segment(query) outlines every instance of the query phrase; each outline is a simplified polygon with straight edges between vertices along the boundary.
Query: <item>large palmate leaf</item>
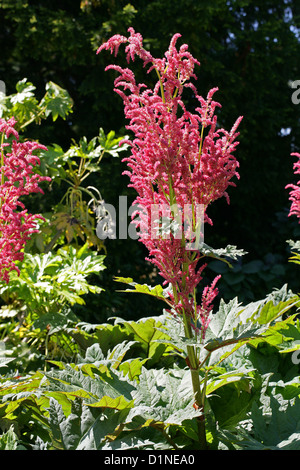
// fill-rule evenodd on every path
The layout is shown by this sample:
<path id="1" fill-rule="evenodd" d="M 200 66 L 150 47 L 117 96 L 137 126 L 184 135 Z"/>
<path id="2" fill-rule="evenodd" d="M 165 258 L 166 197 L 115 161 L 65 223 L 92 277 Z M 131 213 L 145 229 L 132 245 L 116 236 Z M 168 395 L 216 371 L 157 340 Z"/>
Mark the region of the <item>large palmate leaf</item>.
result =
<path id="1" fill-rule="evenodd" d="M 227 304 L 221 300 L 219 311 L 213 315 L 206 333 L 206 340 L 205 349 L 211 353 L 210 363 L 214 364 L 225 359 L 230 354 L 246 343 L 254 345 L 265 341 L 276 344 L 281 341 L 278 337 L 278 330 L 285 327 L 288 324 L 294 322 L 294 315 L 283 319 L 283 317 L 289 310 L 298 305 L 299 301 L 296 295 L 288 300 L 276 302 L 273 300 L 264 300 L 251 303 L 244 307 L 235 298 Z"/>
<path id="2" fill-rule="evenodd" d="M 64 412 L 61 405 L 55 399 L 51 399 L 49 409 L 49 422 L 53 439 L 53 444 L 55 448 L 60 448 L 66 450 L 96 450 L 101 448 L 107 436 L 113 433 L 119 424 L 123 422 L 127 412 L 126 410 L 120 411 L 114 411 L 113 409 L 91 408 L 85 405 L 78 399 L 73 402 L 71 412 L 67 417 Z"/>
<path id="3" fill-rule="evenodd" d="M 102 371 L 102 369 L 97 372 L 95 366 L 94 371 L 94 376 L 87 375 L 80 370 L 75 370 L 77 369 L 66 364 L 66 368 L 56 373 L 53 371 L 46 374 L 49 383 L 48 388 L 62 394 L 66 394 L 73 397 L 81 397 L 85 399 L 87 403 L 94 404 L 98 402 L 104 397 L 117 398 L 121 396 L 125 398 L 128 402 L 132 401 L 131 392 L 134 388 L 134 386 L 120 374 L 111 369 Z"/>
<path id="4" fill-rule="evenodd" d="M 249 374 L 254 371 L 254 367 L 252 370 L 245 367 L 241 367 L 240 369 L 222 373 L 216 376 L 212 376 L 207 380 L 206 391 L 207 396 L 213 393 L 220 388 L 228 384 L 234 383 L 239 381 L 247 379 L 251 380 L 252 378 Z"/>
<path id="5" fill-rule="evenodd" d="M 255 401 L 252 406 L 251 411 L 246 422 L 238 426 L 236 433 L 228 436 L 237 449 L 252 450 L 300 450 L 300 421 L 299 417 L 300 411 L 300 401 L 299 397 L 293 400 L 283 400 L 279 394 L 272 394 L 271 397 L 262 397 L 263 405 Z"/>
<path id="6" fill-rule="evenodd" d="M 49 440 L 51 448 L 68 450 L 77 449 L 98 449 L 109 434 L 113 433 L 119 424 L 123 422 L 133 405 L 132 391 L 136 388 L 134 383 L 122 373 L 111 367 L 112 363 L 115 367 L 128 350 L 124 345 L 111 352 L 108 358 L 104 356 L 99 346 L 88 349 L 85 358 L 81 358 L 77 366 L 57 362 L 58 370 L 52 369 L 49 373 L 41 374 L 15 381 L 7 381 L 0 389 L 3 396 L 3 401 L 0 405 L 0 417 L 7 419 L 27 406 L 31 411 L 32 417 L 37 417 L 49 430 Z"/>
<path id="7" fill-rule="evenodd" d="M 132 340 L 137 341 L 138 346 L 141 350 L 140 354 L 143 358 L 147 357 L 148 368 L 152 366 L 174 349 L 172 346 L 171 351 L 167 344 L 162 344 L 164 339 L 169 339 L 169 332 L 164 327 L 167 320 L 167 315 L 162 315 L 157 317 L 152 317 L 142 318 L 137 321 L 128 321 L 116 319 L 116 323 L 122 326 Z"/>
<path id="8" fill-rule="evenodd" d="M 136 388 L 132 393 L 134 401 L 134 406 L 129 411 L 122 434 L 122 438 L 126 438 L 128 432 L 135 430 L 137 438 L 140 436 L 140 431 L 146 428 L 159 430 L 162 434 L 161 439 L 163 443 L 167 437 L 166 433 L 169 427 L 178 426 L 185 422 L 191 421 L 200 416 L 200 412 L 193 407 L 194 398 L 188 371 L 182 370 L 174 370 L 168 371 L 164 369 L 147 369 L 143 367 Z"/>
<path id="9" fill-rule="evenodd" d="M 24 378 L 0 379 L 0 422 L 15 423 L 16 416 L 29 416 L 29 420 L 34 421 L 33 448 L 92 450 L 146 449 L 150 450 L 179 449 L 197 449 L 197 420 L 201 411 L 193 407 L 194 399 L 190 371 L 182 359 L 186 357 L 188 347 L 195 346 L 203 361 L 199 371 L 201 390 L 206 395 L 205 410 L 208 423 L 218 423 L 207 427 L 207 436 L 214 446 L 218 445 L 214 440 L 221 442 L 226 447 L 248 449 L 256 448 L 297 449 L 299 438 L 297 415 L 299 389 L 299 380 L 290 373 L 279 381 L 280 361 L 290 353 L 298 353 L 297 344 L 300 326 L 294 315 L 286 316 L 290 309 L 297 306 L 298 298 L 279 294 L 244 306 L 235 299 L 228 303 L 221 301 L 219 310 L 213 314 L 203 345 L 195 338 L 186 340 L 182 322 L 165 311 L 161 316 L 133 321 L 115 318 L 113 324 L 92 325 L 82 322 L 66 328 L 67 333 L 81 339 L 84 348 L 75 363 L 67 364 L 61 361 L 48 361 L 49 372 L 30 374 Z M 269 372 L 269 388 L 261 386 L 260 367 L 260 361 L 264 363 L 263 373 Z M 260 348 L 267 346 L 277 354 L 274 368 L 274 357 L 260 355 Z M 44 272 L 43 264 L 38 264 L 36 274 Z M 268 400 L 272 386 L 274 390 L 272 401 Z M 278 430 L 278 423 L 284 427 Z"/>
<path id="10" fill-rule="evenodd" d="M 101 348 L 106 355 L 118 345 L 126 341 L 135 341 L 133 348 L 136 355 L 144 360 L 146 359 L 149 366 L 152 366 L 163 359 L 167 359 L 168 345 L 159 344 L 157 340 L 169 337 L 166 330 L 159 331 L 163 327 L 166 321 L 166 314 L 155 317 L 142 318 L 137 321 L 127 321 L 123 319 L 114 317 L 114 324 L 92 324 L 81 322 L 76 325 L 76 328 L 69 328 L 68 330 L 74 339 L 85 348 L 96 341 L 101 344 Z"/>

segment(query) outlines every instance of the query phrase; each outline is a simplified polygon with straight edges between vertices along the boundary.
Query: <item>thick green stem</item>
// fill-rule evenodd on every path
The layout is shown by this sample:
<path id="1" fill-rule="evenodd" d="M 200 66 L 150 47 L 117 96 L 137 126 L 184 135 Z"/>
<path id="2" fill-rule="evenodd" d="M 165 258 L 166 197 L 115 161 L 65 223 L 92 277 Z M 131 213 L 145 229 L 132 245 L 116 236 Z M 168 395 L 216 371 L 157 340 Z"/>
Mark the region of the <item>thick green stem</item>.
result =
<path id="1" fill-rule="evenodd" d="M 196 418 L 197 422 L 199 442 L 199 448 L 203 450 L 207 449 L 204 408 L 205 393 L 202 394 L 199 374 L 200 370 L 199 360 L 196 349 L 193 345 L 187 345 L 187 363 L 190 369 L 194 399 L 194 406 L 199 412 L 200 416 Z M 182 315 L 184 327 L 185 337 L 192 340 L 194 336 L 191 324 L 191 317 L 183 310 Z M 169 177 L 169 198 L 173 217 L 175 216 L 173 209 L 173 205 L 176 201 L 175 193 L 173 187 L 172 177 Z M 186 253 L 182 268 L 183 273 L 188 273 L 191 260 L 186 251 Z M 173 293 L 176 304 L 179 300 L 180 294 L 174 285 L 173 287 Z M 181 243 L 183 248 L 185 245 L 185 235 L 183 232 Z M 196 317 L 196 304 L 195 293 L 194 291 L 195 315 Z M 185 287 L 185 276 L 182 280 L 182 286 Z M 194 207 L 193 209 L 193 218 L 194 216 Z"/>
<path id="2" fill-rule="evenodd" d="M 191 373 L 192 383 L 195 400 L 195 405 L 194 403 L 195 408 L 199 410 L 201 414 L 196 418 L 198 431 L 199 446 L 201 450 L 207 450 L 206 432 L 205 425 L 204 402 L 204 397 L 202 397 L 200 382 L 199 373 L 199 369 L 190 369 Z"/>
<path id="3" fill-rule="evenodd" d="M 200 371 L 199 362 L 196 351 L 194 346 L 187 346 L 188 361 L 188 365 L 190 369 L 194 398 L 194 407 L 201 413 L 199 417 L 196 418 L 197 422 L 198 433 L 199 441 L 199 446 L 201 450 L 206 450 L 207 446 L 205 426 L 204 403 L 205 398 L 205 394 L 202 394 L 201 389 L 199 371 Z M 192 331 L 189 319 L 185 313 L 183 313 L 183 320 L 184 324 L 185 334 L 188 339 L 192 339 L 193 337 Z"/>

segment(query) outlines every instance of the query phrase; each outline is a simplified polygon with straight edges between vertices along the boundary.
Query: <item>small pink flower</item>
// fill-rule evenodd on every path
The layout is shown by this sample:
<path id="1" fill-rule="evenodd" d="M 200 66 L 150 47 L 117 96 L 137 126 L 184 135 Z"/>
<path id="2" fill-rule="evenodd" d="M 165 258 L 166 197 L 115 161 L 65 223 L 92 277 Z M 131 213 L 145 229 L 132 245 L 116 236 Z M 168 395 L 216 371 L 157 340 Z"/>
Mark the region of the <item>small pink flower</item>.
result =
<path id="1" fill-rule="evenodd" d="M 17 140 L 19 137 L 18 133 L 14 128 L 14 127 L 17 122 L 14 117 L 12 117 L 6 121 L 5 119 L 1 118 L 0 119 L 0 133 L 4 133 L 7 139 L 12 133 Z"/>
<path id="2" fill-rule="evenodd" d="M 300 222 L 300 179 L 295 186 L 295 184 L 289 184 L 284 188 L 291 188 L 289 200 L 291 201 L 291 206 L 289 214 L 289 216 L 294 215 L 299 219 L 299 224 Z M 300 174 L 300 154 L 298 153 L 291 153 L 291 156 L 296 156 L 298 159 L 298 161 L 294 163 L 293 167 L 294 169 L 294 174 Z"/>

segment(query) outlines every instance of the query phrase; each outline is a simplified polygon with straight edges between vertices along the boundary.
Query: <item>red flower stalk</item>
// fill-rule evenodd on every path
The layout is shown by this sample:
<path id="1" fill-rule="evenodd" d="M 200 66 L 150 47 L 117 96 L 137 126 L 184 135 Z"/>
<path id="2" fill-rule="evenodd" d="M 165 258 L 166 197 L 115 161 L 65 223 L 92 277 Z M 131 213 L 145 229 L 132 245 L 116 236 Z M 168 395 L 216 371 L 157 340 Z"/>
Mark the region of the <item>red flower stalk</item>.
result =
<path id="1" fill-rule="evenodd" d="M 174 313 L 183 317 L 188 337 L 192 334 L 192 329 L 203 338 L 209 321 L 208 316 L 212 309 L 212 302 L 218 293 L 216 286 L 219 276 L 203 292 L 201 305 L 197 306 L 196 289 L 202 278 L 202 272 L 206 265 L 198 267 L 202 256 L 199 250 L 187 250 L 188 232 L 194 241 L 196 230 L 204 231 L 196 217 L 196 209 L 201 207 L 205 221 L 212 223 L 206 213 L 209 204 L 224 195 L 229 203 L 227 191 L 228 186 L 236 186 L 232 181 L 233 176 L 239 177 L 237 170 L 239 165 L 233 154 L 237 145 L 237 129 L 242 117 L 238 119 L 229 132 L 217 126 L 216 108 L 222 106 L 212 99 L 218 88 L 210 90 L 206 99 L 200 96 L 190 79 L 195 78 L 194 69 L 199 63 L 188 51 L 188 46 L 184 44 L 177 50 L 176 43 L 181 34 L 174 34 L 164 58 L 157 59 L 144 49 L 142 36 L 129 27 L 130 37 L 116 35 L 111 38 L 98 49 L 98 53 L 104 49 L 109 50 L 116 55 L 121 44 L 127 44 L 125 49 L 128 63 L 137 56 L 148 66 L 148 73 L 155 70 L 158 80 L 152 91 L 143 84 L 137 84 L 133 72 L 128 68 L 122 68 L 116 65 L 110 65 L 105 70 L 112 69 L 120 73 L 115 82 L 115 91 L 123 98 L 125 115 L 129 122 L 127 128 L 133 132 L 134 136 L 133 140 L 128 142 L 131 146 L 131 155 L 125 159 L 130 170 L 123 172 L 130 177 L 130 186 L 134 187 L 138 194 L 135 202 L 137 206 L 135 223 L 140 230 L 140 239 L 149 250 L 150 260 L 157 266 L 162 277 L 172 286 L 173 292 L 170 296 Z M 188 112 L 182 100 L 182 94 L 186 88 L 191 89 L 197 103 L 194 113 Z M 187 218 L 184 207 L 190 207 L 190 213 Z M 154 215 L 156 208 L 160 209 L 160 213 L 155 219 Z M 169 214 L 164 210 L 169 207 Z M 189 224 L 184 225 L 189 217 Z"/>
<path id="2" fill-rule="evenodd" d="M 289 214 L 289 216 L 294 215 L 298 217 L 300 224 L 300 179 L 295 186 L 295 184 L 288 184 L 285 189 L 290 188 L 291 188 L 289 200 L 291 201 L 291 206 Z M 300 154 L 298 153 L 292 153 L 291 156 L 295 156 L 299 159 L 298 160 L 293 166 L 294 170 L 294 174 L 300 174 Z"/>
<path id="3" fill-rule="evenodd" d="M 42 189 L 38 186 L 41 181 L 50 181 L 51 178 L 38 175 L 33 173 L 33 167 L 40 163 L 39 158 L 33 153 L 39 149 L 47 150 L 46 147 L 36 142 L 18 142 L 19 136 L 14 127 L 16 123 L 16 119 L 12 118 L 8 120 L 0 119 L 0 132 L 2 133 L 1 146 L 1 160 L 0 209 L 0 279 L 8 283 L 10 271 L 15 270 L 19 273 L 19 270 L 15 263 L 17 261 L 22 261 L 24 257 L 23 250 L 32 233 L 37 232 L 37 220 L 44 218 L 40 215 L 33 215 L 28 213 L 20 197 L 39 192 L 43 193 Z M 10 143 L 5 141 L 11 134 L 16 139 Z"/>

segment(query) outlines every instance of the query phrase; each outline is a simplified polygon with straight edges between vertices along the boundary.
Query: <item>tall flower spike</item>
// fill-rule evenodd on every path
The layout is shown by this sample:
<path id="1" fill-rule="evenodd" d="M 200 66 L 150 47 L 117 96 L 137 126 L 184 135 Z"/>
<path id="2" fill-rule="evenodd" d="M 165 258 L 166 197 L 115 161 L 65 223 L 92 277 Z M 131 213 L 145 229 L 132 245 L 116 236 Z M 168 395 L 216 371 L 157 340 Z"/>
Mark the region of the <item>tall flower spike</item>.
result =
<path id="1" fill-rule="evenodd" d="M 289 200 L 291 201 L 291 206 L 289 214 L 289 216 L 296 215 L 300 224 L 300 179 L 295 186 L 295 184 L 288 184 L 285 189 L 290 188 L 291 188 Z M 296 156 L 298 159 L 298 161 L 294 163 L 293 167 L 294 169 L 294 174 L 300 174 L 300 154 L 298 153 L 292 153 L 291 156 Z"/>
<path id="2" fill-rule="evenodd" d="M 28 213 L 20 197 L 28 195 L 31 193 L 43 192 L 39 185 L 43 181 L 51 181 L 50 177 L 44 177 L 34 173 L 34 166 L 39 165 L 40 161 L 38 156 L 33 153 L 42 149 L 47 151 L 46 147 L 36 142 L 18 142 L 18 134 L 14 127 L 17 121 L 13 118 L 8 120 L 0 119 L 0 132 L 2 132 L 2 142 L 12 134 L 17 140 L 13 140 L 11 144 L 7 142 L 3 142 L 1 150 L 1 167 L 0 172 L 1 176 L 0 193 L 0 279 L 8 283 L 9 281 L 9 274 L 12 270 L 19 271 L 15 261 L 22 261 L 24 256 L 22 250 L 32 234 L 37 231 L 37 221 L 44 218 L 40 215 L 33 215 Z"/>

